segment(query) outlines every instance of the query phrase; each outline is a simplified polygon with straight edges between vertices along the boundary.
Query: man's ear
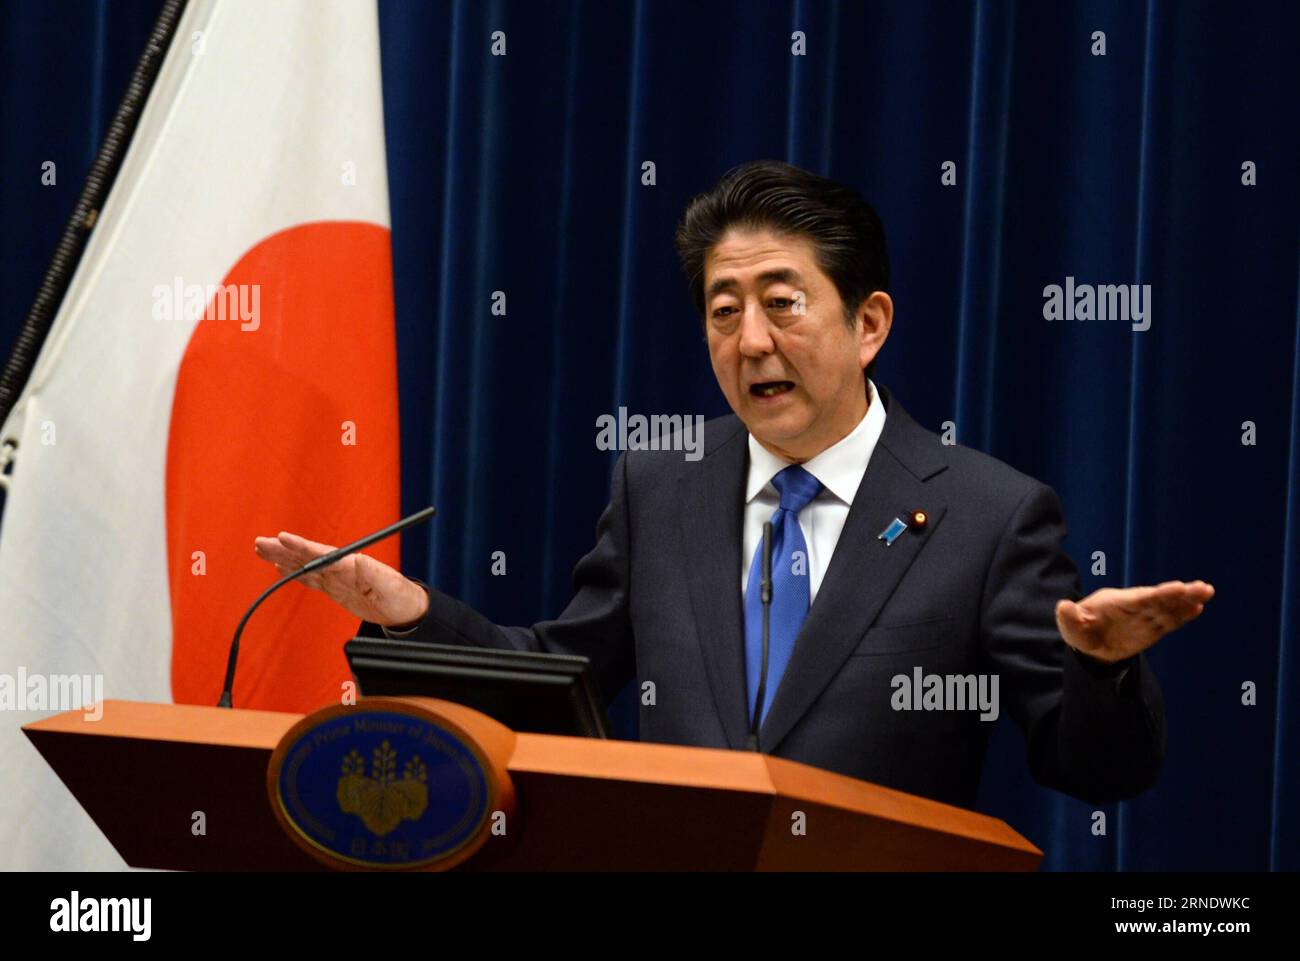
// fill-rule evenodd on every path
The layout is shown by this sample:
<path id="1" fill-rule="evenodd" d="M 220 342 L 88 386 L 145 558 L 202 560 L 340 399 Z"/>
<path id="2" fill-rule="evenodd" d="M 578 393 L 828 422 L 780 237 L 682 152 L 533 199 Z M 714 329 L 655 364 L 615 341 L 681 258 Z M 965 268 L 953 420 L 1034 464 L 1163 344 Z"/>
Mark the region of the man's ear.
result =
<path id="1" fill-rule="evenodd" d="M 892 327 L 893 303 L 889 295 L 882 291 L 876 291 L 864 299 L 857 312 L 859 322 L 860 346 L 860 361 L 863 369 L 875 358 L 888 336 Z"/>

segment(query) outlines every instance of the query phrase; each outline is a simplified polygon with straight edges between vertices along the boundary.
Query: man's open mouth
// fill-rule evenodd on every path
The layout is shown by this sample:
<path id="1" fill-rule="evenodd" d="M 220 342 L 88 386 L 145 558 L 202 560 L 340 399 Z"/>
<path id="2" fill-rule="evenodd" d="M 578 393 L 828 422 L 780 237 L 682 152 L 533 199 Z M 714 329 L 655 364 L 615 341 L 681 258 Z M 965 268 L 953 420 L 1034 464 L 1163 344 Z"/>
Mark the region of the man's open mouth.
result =
<path id="1" fill-rule="evenodd" d="M 787 392 L 794 389 L 794 383 L 789 381 L 771 381 L 752 384 L 749 389 L 752 396 L 759 397 L 773 397 Z"/>

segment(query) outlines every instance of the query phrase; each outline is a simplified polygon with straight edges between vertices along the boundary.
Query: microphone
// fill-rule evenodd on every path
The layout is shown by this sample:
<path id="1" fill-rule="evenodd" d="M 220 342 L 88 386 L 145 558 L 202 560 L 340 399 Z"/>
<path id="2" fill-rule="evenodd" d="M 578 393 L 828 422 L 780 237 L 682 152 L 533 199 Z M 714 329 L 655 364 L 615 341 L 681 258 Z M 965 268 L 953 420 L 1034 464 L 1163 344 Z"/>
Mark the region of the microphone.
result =
<path id="1" fill-rule="evenodd" d="M 222 693 L 217 707 L 232 708 L 232 692 L 238 657 L 240 638 L 246 624 L 255 610 L 273 593 L 286 584 L 304 575 L 324 568 L 355 552 L 433 517 L 437 510 L 432 505 L 378 531 L 312 560 L 297 570 L 286 575 L 262 592 L 245 613 L 239 623 L 232 639 Z"/>
<path id="2" fill-rule="evenodd" d="M 772 580 L 771 573 L 773 524 L 769 521 L 764 523 L 762 545 L 762 562 L 760 586 L 760 601 L 762 606 L 761 663 L 759 682 L 756 695 L 756 704 L 747 745 L 748 749 L 756 752 L 760 751 L 758 737 L 764 702 L 768 671 L 770 610 L 772 597 Z"/>

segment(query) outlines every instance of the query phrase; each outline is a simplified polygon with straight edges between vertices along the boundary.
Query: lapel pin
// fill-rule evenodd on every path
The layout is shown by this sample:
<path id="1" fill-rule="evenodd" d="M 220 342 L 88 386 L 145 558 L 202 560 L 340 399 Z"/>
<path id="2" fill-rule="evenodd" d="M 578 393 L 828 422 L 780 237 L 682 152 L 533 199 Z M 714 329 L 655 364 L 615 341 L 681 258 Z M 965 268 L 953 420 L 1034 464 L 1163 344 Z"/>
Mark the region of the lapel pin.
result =
<path id="1" fill-rule="evenodd" d="M 899 518 L 895 518 L 891 522 L 881 533 L 877 538 L 885 541 L 887 547 L 892 545 L 899 535 L 907 529 L 907 525 Z"/>
<path id="2" fill-rule="evenodd" d="M 922 510 L 913 510 L 906 513 L 907 521 L 897 516 L 878 536 L 878 540 L 884 540 L 887 546 L 891 546 L 898 537 L 905 531 L 910 528 L 918 532 L 924 529 L 928 521 L 928 514 Z"/>

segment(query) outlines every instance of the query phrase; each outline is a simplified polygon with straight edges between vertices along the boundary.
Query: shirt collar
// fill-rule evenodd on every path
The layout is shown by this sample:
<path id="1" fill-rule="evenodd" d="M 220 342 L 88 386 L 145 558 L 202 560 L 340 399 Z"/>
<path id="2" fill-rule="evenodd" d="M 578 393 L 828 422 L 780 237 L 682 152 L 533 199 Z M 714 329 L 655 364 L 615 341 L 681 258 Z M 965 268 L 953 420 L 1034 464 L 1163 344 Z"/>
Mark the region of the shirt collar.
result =
<path id="1" fill-rule="evenodd" d="M 880 396 L 873 383 L 868 381 L 872 398 L 865 416 L 849 434 L 802 465 L 810 473 L 834 496 L 851 506 L 877 442 L 883 430 L 886 415 Z M 748 438 L 749 456 L 749 470 L 746 491 L 746 503 L 753 501 L 780 471 L 791 464 L 767 450 L 750 434 Z"/>

